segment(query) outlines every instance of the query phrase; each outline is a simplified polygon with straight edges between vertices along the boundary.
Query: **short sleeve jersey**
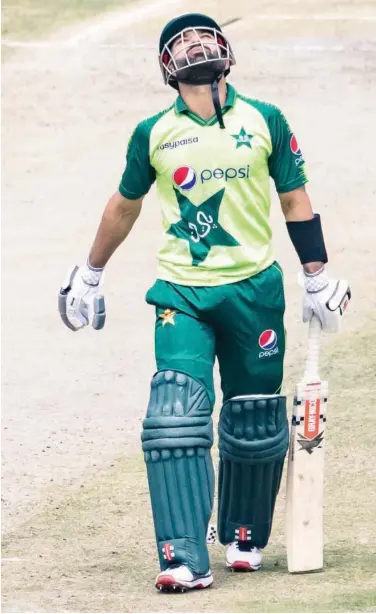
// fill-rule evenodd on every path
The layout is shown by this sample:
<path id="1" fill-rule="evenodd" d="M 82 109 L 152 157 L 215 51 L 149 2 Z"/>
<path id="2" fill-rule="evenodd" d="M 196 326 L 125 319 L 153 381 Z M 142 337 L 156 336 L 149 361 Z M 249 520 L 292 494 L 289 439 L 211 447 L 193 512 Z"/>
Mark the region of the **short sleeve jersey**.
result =
<path id="1" fill-rule="evenodd" d="M 126 165 L 119 188 L 120 193 L 129 199 L 138 199 L 148 192 L 155 181 L 162 209 L 163 239 L 158 255 L 158 278 L 184 285 L 199 286 L 212 286 L 236 282 L 256 274 L 271 265 L 274 260 L 269 219 L 271 200 L 270 176 L 274 181 L 277 191 L 281 193 L 293 190 L 306 183 L 305 164 L 295 136 L 281 111 L 272 104 L 244 97 L 228 84 L 226 101 L 223 111 L 226 129 L 220 129 L 216 116 L 206 121 L 190 111 L 180 96 L 169 109 L 139 123 L 129 141 Z"/>

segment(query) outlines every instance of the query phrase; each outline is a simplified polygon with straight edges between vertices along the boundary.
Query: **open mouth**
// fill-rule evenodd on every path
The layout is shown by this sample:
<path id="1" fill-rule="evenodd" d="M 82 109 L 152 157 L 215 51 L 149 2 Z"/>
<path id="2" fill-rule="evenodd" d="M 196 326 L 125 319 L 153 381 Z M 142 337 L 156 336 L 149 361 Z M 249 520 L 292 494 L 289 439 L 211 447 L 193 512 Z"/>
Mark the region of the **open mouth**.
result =
<path id="1" fill-rule="evenodd" d="M 213 55 L 213 50 L 211 45 L 207 45 L 207 44 L 202 45 L 199 43 L 192 46 L 188 49 L 187 49 L 186 53 L 188 57 L 193 57 L 195 58 L 199 56 L 203 58 L 205 58 L 205 53 L 208 58 L 211 58 Z"/>
<path id="2" fill-rule="evenodd" d="M 189 47 L 188 52 L 192 51 L 196 51 L 198 50 L 202 52 L 204 48 L 206 52 L 210 52 L 211 51 L 211 47 L 209 44 L 205 44 L 197 43 Z"/>

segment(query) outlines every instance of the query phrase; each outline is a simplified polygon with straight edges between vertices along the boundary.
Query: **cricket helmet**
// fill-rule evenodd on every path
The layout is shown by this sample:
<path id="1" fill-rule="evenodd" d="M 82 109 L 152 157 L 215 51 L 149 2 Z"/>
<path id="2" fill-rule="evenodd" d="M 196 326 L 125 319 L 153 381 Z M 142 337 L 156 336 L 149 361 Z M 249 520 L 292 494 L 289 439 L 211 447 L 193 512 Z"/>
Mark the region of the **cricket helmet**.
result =
<path id="1" fill-rule="evenodd" d="M 230 67 L 236 63 L 232 49 L 220 26 L 211 17 L 198 13 L 188 13 L 173 19 L 167 23 L 161 34 L 159 44 L 159 60 L 164 82 L 177 90 L 179 82 L 195 85 L 213 84 L 230 72 Z M 181 47 L 179 51 L 179 59 L 172 54 L 172 45 L 179 37 L 181 41 Z M 185 42 L 184 35 L 188 30 L 196 34 L 195 40 L 190 43 Z M 209 33 L 214 37 L 212 42 L 201 41 L 200 36 L 202 32 Z M 189 53 L 190 49 L 201 45 L 201 51 L 191 58 Z"/>

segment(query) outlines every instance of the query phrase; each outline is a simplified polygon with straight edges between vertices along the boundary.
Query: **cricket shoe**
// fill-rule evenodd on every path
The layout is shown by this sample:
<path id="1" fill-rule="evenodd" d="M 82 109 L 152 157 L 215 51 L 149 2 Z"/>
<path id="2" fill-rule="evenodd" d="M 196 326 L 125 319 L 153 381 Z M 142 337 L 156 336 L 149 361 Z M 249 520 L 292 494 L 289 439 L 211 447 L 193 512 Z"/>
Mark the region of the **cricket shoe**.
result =
<path id="1" fill-rule="evenodd" d="M 256 571 L 261 568 L 262 554 L 258 548 L 250 546 L 249 549 L 245 549 L 239 550 L 239 541 L 234 541 L 228 545 L 226 552 L 226 566 L 232 571 Z"/>
<path id="2" fill-rule="evenodd" d="M 202 589 L 210 586 L 213 582 L 213 578 L 210 570 L 205 575 L 196 575 L 185 565 L 174 564 L 170 566 L 165 570 L 158 574 L 155 585 L 158 590 L 168 592 L 184 592 L 193 589 Z"/>

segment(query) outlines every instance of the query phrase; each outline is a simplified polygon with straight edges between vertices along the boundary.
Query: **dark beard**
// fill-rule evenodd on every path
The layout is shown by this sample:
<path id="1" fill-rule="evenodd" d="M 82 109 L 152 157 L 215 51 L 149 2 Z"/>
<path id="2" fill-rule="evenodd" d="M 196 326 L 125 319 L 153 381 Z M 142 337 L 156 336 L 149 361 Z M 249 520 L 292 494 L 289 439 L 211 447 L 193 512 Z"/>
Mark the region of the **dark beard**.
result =
<path id="1" fill-rule="evenodd" d="M 186 66 L 175 73 L 175 77 L 178 82 L 199 86 L 200 85 L 206 85 L 214 83 L 226 70 L 226 64 L 225 60 L 214 59 L 213 61 L 207 61 L 201 64 L 194 64 L 190 66 Z"/>

